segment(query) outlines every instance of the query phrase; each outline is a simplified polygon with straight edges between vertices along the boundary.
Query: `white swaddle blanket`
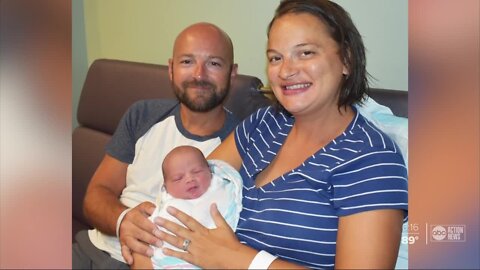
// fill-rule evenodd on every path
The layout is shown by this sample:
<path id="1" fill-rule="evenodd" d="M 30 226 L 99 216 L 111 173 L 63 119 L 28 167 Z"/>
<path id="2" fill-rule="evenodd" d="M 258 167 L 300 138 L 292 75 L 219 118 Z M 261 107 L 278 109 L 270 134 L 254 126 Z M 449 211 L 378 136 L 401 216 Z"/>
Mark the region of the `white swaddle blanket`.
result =
<path id="1" fill-rule="evenodd" d="M 157 199 L 157 207 L 154 212 L 150 217 L 152 221 L 157 217 L 162 217 L 175 222 L 181 224 L 179 221 L 166 212 L 166 207 L 172 206 L 190 215 L 207 228 L 215 228 L 215 224 L 210 214 L 210 207 L 212 203 L 216 203 L 220 212 L 230 226 L 235 231 L 238 223 L 240 212 L 242 208 L 242 187 L 243 185 L 241 177 L 238 172 L 228 164 L 220 160 L 208 160 L 209 165 L 212 172 L 212 180 L 209 188 L 202 196 L 196 199 L 187 200 L 174 198 L 162 187 L 161 193 Z M 155 269 L 178 269 L 187 268 L 192 269 L 197 267 L 175 257 L 165 256 L 160 248 L 153 246 L 154 254 L 152 258 L 152 264 Z M 165 242 L 163 246 L 176 250 L 180 250 Z M 164 230 L 160 226 L 159 229 Z"/>

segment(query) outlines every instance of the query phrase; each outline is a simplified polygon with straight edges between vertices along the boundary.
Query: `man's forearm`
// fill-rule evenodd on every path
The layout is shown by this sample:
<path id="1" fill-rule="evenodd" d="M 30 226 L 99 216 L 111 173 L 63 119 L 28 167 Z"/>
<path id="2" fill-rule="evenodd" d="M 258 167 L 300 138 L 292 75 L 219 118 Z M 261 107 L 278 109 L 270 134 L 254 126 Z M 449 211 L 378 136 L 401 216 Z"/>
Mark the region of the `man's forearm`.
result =
<path id="1" fill-rule="evenodd" d="M 122 211 L 128 208 L 122 204 L 116 194 L 115 194 L 110 190 L 104 187 L 98 186 L 87 191 L 84 203 L 84 212 L 85 216 L 93 227 L 109 235 L 116 236 L 116 226 L 117 220 Z"/>

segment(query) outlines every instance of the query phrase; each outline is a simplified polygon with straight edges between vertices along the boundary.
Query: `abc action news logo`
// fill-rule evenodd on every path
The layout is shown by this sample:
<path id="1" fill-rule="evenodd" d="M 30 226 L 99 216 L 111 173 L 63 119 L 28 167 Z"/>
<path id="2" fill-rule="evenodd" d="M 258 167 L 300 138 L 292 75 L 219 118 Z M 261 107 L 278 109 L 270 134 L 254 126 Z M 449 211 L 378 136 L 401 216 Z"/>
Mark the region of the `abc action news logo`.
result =
<path id="1" fill-rule="evenodd" d="M 430 225 L 430 241 L 433 242 L 465 242 L 466 240 L 466 226 L 464 225 Z"/>

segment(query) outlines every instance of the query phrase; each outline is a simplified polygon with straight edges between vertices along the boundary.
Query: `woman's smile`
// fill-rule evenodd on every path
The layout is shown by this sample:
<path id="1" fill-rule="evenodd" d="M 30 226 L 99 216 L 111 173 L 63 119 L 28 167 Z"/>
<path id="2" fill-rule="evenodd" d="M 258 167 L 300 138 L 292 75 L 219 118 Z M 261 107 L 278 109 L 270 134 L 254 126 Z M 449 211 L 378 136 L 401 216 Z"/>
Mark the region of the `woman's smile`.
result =
<path id="1" fill-rule="evenodd" d="M 313 83 L 294 83 L 296 84 L 292 84 L 282 85 L 281 87 L 284 95 L 288 96 L 289 95 L 294 95 L 299 94 L 305 92 L 309 90 L 312 84 Z"/>

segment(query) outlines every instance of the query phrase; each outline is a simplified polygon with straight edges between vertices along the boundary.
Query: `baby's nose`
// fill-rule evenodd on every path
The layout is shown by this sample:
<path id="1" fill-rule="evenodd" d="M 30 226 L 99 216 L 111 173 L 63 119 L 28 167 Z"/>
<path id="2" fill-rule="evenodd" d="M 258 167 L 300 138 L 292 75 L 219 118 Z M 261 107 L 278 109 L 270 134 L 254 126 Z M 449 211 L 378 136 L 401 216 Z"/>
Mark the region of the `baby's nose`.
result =
<path id="1" fill-rule="evenodd" d="M 195 181 L 195 179 L 196 179 L 194 175 L 190 174 L 187 176 L 186 182 L 189 183 L 193 181 Z"/>

